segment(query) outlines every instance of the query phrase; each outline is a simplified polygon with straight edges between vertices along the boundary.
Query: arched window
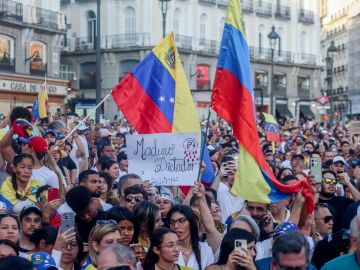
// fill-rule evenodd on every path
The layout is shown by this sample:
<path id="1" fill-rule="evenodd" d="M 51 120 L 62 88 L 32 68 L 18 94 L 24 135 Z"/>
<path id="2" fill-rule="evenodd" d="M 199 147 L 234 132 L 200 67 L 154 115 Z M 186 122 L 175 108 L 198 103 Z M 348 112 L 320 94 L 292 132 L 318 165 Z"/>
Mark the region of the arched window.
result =
<path id="1" fill-rule="evenodd" d="M 181 14 L 181 10 L 178 8 L 177 7 L 174 11 L 173 20 L 173 30 L 176 34 L 180 34 L 180 24 Z"/>
<path id="2" fill-rule="evenodd" d="M 223 35 L 224 26 L 225 22 L 225 18 L 223 16 L 220 20 L 219 27 L 219 40 L 221 40 Z"/>
<path id="3" fill-rule="evenodd" d="M 38 41 L 31 41 L 29 47 L 29 53 L 27 56 L 30 62 L 30 72 L 31 74 L 40 75 L 44 75 L 47 71 L 47 64 L 46 66 L 47 60 L 47 46 L 45 43 Z"/>
<path id="4" fill-rule="evenodd" d="M 94 62 L 87 62 L 80 65 L 80 89 L 95 89 L 96 87 L 96 63 Z"/>
<path id="5" fill-rule="evenodd" d="M 206 24 L 207 26 L 207 15 L 204 13 L 203 13 L 200 18 L 200 45 L 205 45 L 205 41 L 207 33 Z"/>
<path id="6" fill-rule="evenodd" d="M 15 71 L 14 50 L 14 39 L 4 35 L 0 35 L 0 70 Z"/>
<path id="7" fill-rule="evenodd" d="M 136 33 L 136 12 L 134 8 L 132 7 L 128 7 L 124 9 L 125 27 L 125 34 L 132 36 L 133 35 Z"/>
<path id="8" fill-rule="evenodd" d="M 96 16 L 94 12 L 92 11 L 88 11 L 87 14 L 87 42 L 90 43 L 95 43 L 96 31 Z"/>

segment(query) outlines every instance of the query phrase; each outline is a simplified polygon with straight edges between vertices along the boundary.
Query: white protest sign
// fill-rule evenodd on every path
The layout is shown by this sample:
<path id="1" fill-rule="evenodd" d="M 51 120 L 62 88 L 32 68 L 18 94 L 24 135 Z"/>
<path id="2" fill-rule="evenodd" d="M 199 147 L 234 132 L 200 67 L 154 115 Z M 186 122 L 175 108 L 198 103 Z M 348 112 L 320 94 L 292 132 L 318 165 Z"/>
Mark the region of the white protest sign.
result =
<path id="1" fill-rule="evenodd" d="M 199 134 L 195 133 L 159 133 L 157 134 L 129 135 L 126 136 L 128 159 L 128 171 L 137 174 L 144 180 L 150 180 L 153 185 L 158 186 L 192 186 L 197 177 L 199 168 L 199 142 L 198 140 Z"/>

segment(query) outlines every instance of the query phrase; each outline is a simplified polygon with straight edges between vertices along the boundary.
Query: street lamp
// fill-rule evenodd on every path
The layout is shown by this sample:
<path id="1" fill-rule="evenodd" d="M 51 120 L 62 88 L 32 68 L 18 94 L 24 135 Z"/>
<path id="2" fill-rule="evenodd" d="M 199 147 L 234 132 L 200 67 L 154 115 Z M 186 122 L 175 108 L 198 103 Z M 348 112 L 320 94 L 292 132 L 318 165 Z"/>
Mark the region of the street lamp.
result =
<path id="1" fill-rule="evenodd" d="M 328 86 L 330 102 L 330 107 L 331 117 L 332 119 L 333 111 L 333 74 L 333 60 L 334 56 L 338 51 L 337 47 L 335 45 L 334 41 L 331 41 L 331 44 L 327 51 L 327 74 Z"/>
<path id="2" fill-rule="evenodd" d="M 162 18 L 163 30 L 163 38 L 165 37 L 166 33 L 166 19 L 168 7 L 168 3 L 172 0 L 159 0 L 161 3 Z"/>
<path id="3" fill-rule="evenodd" d="M 278 34 L 277 34 L 275 30 L 275 26 L 273 25 L 271 29 L 271 31 L 268 35 L 269 40 L 270 44 L 271 54 L 271 95 L 270 99 L 271 107 L 271 114 L 274 115 L 274 73 L 274 51 L 276 46 L 277 40 L 278 39 L 280 38 Z"/>

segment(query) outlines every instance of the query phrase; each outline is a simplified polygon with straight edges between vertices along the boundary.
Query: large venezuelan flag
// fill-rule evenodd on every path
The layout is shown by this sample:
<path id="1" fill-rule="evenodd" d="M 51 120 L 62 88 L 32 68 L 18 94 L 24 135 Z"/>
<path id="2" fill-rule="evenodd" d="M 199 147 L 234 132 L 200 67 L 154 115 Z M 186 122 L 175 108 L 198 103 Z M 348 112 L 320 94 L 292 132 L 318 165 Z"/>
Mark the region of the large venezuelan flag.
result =
<path id="1" fill-rule="evenodd" d="M 252 86 L 251 81 L 251 74 L 249 48 L 246 39 L 242 10 L 240 0 L 229 0 L 228 5 L 227 17 L 225 23 L 212 95 L 211 105 L 217 113 L 232 125 L 233 129 L 234 135 L 239 141 L 239 167 L 231 192 L 240 197 L 247 200 L 267 203 L 280 201 L 287 197 L 291 193 L 299 192 L 303 187 L 303 193 L 307 200 L 306 204 L 308 212 L 312 212 L 314 208 L 314 203 L 309 184 L 305 179 L 291 186 L 287 186 L 280 183 L 276 178 L 267 163 L 261 150 L 255 118 Z"/>
<path id="2" fill-rule="evenodd" d="M 47 117 L 47 115 L 46 108 L 48 104 L 48 98 L 47 85 L 46 80 L 40 87 L 40 89 L 38 95 L 33 104 L 32 112 L 32 116 L 33 120 L 38 120 L 39 118 L 43 118 Z"/>
<path id="3" fill-rule="evenodd" d="M 179 56 L 175 43 L 173 33 L 170 33 L 129 73 L 123 79 L 112 91 L 113 97 L 117 105 L 124 114 L 127 119 L 133 126 L 137 132 L 141 134 L 156 133 L 186 132 L 200 132 L 200 126 L 191 94 Z"/>

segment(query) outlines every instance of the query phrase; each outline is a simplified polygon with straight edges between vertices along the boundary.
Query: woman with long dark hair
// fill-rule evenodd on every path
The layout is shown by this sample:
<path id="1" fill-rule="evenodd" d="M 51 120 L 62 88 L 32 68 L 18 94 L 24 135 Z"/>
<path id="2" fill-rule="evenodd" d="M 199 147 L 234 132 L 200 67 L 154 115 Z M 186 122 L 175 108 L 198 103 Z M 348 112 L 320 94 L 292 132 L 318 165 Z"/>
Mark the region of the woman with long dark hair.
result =
<path id="1" fill-rule="evenodd" d="M 257 270 L 256 266 L 254 262 L 254 259 L 256 255 L 255 247 L 256 243 L 253 234 L 245 230 L 238 228 L 234 228 L 229 231 L 225 234 L 224 238 L 221 244 L 220 251 L 219 259 L 217 263 L 209 266 L 205 269 L 208 270 L 230 269 L 253 270 Z M 235 240 L 246 240 L 247 244 L 247 249 L 235 250 L 234 246 Z"/>
<path id="2" fill-rule="evenodd" d="M 24 153 L 14 156 L 13 165 L 13 174 L 7 178 L 1 186 L 0 191 L 0 201 L 3 201 L 6 205 L 7 210 L 17 213 L 20 213 L 24 206 L 30 205 L 36 203 L 36 193 L 38 189 L 42 184 L 40 180 L 31 179 L 34 163 L 34 159 L 31 155 Z"/>
<path id="3" fill-rule="evenodd" d="M 169 228 L 164 227 L 154 231 L 152 234 L 150 239 L 151 243 L 148 253 L 147 253 L 143 267 L 144 270 L 178 270 L 182 268 L 178 265 L 176 263 L 179 257 L 180 247 L 177 235 Z"/>
<path id="4" fill-rule="evenodd" d="M 176 205 L 169 211 L 168 216 L 168 223 L 170 224 L 170 228 L 175 232 L 178 237 L 180 244 L 180 254 L 179 259 L 177 262 L 180 266 L 184 266 L 192 268 L 194 270 L 199 270 L 203 269 L 207 266 L 214 262 L 214 258 L 213 253 L 211 248 L 208 244 L 204 242 L 200 242 L 199 232 L 198 225 L 198 220 L 192 209 L 190 207 L 183 205 Z"/>

